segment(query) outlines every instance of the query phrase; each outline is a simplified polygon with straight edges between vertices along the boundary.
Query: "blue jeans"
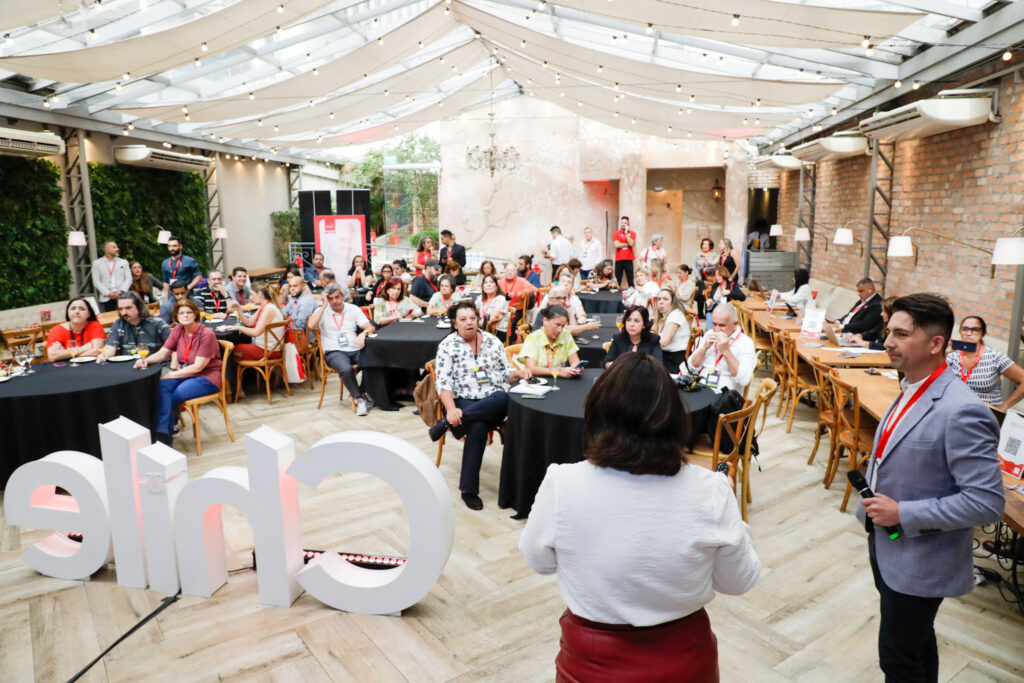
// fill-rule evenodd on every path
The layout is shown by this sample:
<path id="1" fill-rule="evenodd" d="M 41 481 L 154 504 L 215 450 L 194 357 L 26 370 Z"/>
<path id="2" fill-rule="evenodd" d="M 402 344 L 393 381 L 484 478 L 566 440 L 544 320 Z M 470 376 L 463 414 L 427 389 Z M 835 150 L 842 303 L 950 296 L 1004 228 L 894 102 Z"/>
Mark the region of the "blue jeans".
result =
<path id="1" fill-rule="evenodd" d="M 219 390 L 217 386 L 208 379 L 200 377 L 188 377 L 186 378 L 161 379 L 159 383 L 159 395 L 156 411 L 154 432 L 160 435 L 164 435 L 169 441 L 178 412 L 180 404 L 187 400 L 215 393 Z"/>
<path id="2" fill-rule="evenodd" d="M 455 405 L 463 412 L 461 423 L 458 427 L 451 427 L 451 433 L 457 438 L 465 437 L 459 487 L 463 493 L 479 493 L 479 474 L 487 439 L 488 431 L 500 425 L 506 417 L 508 400 L 508 394 L 504 391 L 497 391 L 479 400 L 454 398 Z"/>

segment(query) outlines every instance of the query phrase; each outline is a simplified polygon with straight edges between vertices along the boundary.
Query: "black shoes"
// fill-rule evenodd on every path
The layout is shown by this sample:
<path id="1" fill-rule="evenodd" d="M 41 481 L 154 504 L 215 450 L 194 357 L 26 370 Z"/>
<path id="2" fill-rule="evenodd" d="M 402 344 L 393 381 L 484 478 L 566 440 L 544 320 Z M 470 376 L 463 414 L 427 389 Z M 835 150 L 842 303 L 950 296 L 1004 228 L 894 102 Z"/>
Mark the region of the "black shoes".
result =
<path id="1" fill-rule="evenodd" d="M 433 442 L 438 442 L 448 429 L 449 425 L 446 420 L 442 418 L 434 423 L 428 430 L 428 434 Z"/>
<path id="2" fill-rule="evenodd" d="M 476 511 L 483 509 L 483 504 L 478 494 L 472 493 L 462 493 L 461 497 L 463 501 L 469 509 Z"/>

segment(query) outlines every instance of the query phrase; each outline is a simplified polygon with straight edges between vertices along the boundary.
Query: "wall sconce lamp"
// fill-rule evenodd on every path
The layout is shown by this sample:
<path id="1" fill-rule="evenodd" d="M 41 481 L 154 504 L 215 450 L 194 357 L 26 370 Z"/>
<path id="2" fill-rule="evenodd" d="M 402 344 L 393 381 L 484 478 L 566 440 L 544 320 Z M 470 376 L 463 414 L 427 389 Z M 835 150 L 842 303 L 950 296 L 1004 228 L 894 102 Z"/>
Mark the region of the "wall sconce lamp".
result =
<path id="1" fill-rule="evenodd" d="M 87 238 L 85 233 L 81 231 L 72 228 L 68 233 L 67 238 L 67 245 L 73 247 L 83 247 L 87 246 Z"/>
<path id="2" fill-rule="evenodd" d="M 887 254 L 889 258 L 904 258 L 913 257 L 916 266 L 918 258 L 918 249 L 913 243 L 908 233 L 912 231 L 919 231 L 936 237 L 989 255 L 991 267 L 990 272 L 990 278 L 994 278 L 995 265 L 1019 265 L 1024 264 L 1024 238 L 1016 237 L 1024 228 L 1019 229 L 1008 238 L 997 239 L 995 251 L 982 248 L 926 229 L 913 227 L 905 230 L 899 235 L 890 238 Z"/>
<path id="3" fill-rule="evenodd" d="M 157 242 L 161 244 L 167 244 L 171 236 L 171 231 L 162 229 L 160 226 L 156 226 L 159 230 L 157 238 Z"/>

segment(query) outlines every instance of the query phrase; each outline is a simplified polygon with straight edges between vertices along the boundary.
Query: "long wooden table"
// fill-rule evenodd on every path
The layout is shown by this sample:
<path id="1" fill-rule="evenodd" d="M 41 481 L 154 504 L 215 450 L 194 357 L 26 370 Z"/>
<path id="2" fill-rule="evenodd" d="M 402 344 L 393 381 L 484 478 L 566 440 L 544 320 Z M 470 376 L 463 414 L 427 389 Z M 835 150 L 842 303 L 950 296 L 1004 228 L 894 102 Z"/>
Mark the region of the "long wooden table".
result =
<path id="1" fill-rule="evenodd" d="M 755 325 L 767 331 L 774 330 L 787 332 L 794 331 L 799 332 L 803 322 L 797 318 L 785 320 L 777 314 L 772 314 L 765 310 L 753 312 L 752 317 Z"/>
<path id="2" fill-rule="evenodd" d="M 797 339 L 797 352 L 801 359 L 808 361 L 812 358 L 820 363 L 834 367 L 865 368 L 890 368 L 890 360 L 887 353 L 875 353 L 859 354 L 855 357 L 844 357 L 840 355 L 842 351 L 855 351 L 855 348 L 840 347 L 827 340 L 816 341 L 808 339 Z M 821 344 L 821 346 L 809 346 L 813 344 Z"/>
<path id="3" fill-rule="evenodd" d="M 767 303 L 765 299 L 761 297 L 749 296 L 739 304 L 745 309 L 751 312 L 767 311 Z"/>

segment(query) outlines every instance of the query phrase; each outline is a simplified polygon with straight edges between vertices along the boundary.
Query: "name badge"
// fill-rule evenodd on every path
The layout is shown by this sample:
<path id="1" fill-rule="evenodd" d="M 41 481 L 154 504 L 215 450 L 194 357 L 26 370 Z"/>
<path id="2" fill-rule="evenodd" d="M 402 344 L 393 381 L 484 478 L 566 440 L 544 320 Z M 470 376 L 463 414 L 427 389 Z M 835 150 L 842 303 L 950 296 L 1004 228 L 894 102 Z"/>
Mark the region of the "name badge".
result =
<path id="1" fill-rule="evenodd" d="M 473 370 L 474 377 L 478 385 L 483 385 L 492 383 L 488 375 L 487 375 L 485 367 L 479 366 L 481 367 L 474 367 Z"/>
<path id="2" fill-rule="evenodd" d="M 706 386 L 713 389 L 717 389 L 719 387 L 721 376 L 721 372 L 717 371 L 712 371 L 707 374 L 704 378 L 704 382 Z"/>
<path id="3" fill-rule="evenodd" d="M 343 334 L 337 334 L 337 341 L 338 345 L 343 347 L 349 345 L 347 335 Z"/>

